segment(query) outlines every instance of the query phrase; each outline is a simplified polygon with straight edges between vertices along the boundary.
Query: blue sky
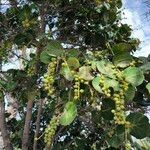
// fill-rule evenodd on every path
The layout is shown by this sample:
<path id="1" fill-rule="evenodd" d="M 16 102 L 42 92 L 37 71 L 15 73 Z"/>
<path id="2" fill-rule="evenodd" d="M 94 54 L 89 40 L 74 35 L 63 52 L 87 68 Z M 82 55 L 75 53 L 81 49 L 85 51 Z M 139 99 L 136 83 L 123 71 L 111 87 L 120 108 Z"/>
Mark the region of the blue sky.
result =
<path id="1" fill-rule="evenodd" d="M 148 56 L 150 53 L 150 14 L 148 18 L 147 19 L 145 13 L 149 11 L 150 8 L 147 7 L 146 3 L 143 2 L 147 0 L 123 0 L 123 9 L 124 15 L 122 16 L 126 19 L 123 19 L 123 22 L 128 24 L 132 26 L 133 31 L 132 36 L 140 39 L 141 42 L 139 50 L 134 54 L 137 56 Z"/>

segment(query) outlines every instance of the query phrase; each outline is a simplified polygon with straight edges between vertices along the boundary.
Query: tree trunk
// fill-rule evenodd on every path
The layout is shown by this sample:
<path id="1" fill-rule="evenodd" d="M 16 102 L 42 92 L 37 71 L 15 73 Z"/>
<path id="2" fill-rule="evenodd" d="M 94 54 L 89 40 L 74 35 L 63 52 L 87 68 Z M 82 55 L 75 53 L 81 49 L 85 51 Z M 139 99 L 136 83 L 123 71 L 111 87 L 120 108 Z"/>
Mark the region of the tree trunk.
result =
<path id="1" fill-rule="evenodd" d="M 27 109 L 25 121 L 23 133 L 22 144 L 22 150 L 28 150 L 28 145 L 29 147 L 28 143 L 29 137 L 30 126 L 32 114 L 32 109 L 34 100 L 33 102 L 33 100 L 29 100 L 27 104 Z"/>
<path id="2" fill-rule="evenodd" d="M 6 126 L 5 115 L 5 107 L 4 103 L 3 98 L 0 98 L 0 127 L 1 133 L 3 140 L 4 146 L 6 150 L 12 150 L 13 149 L 10 141 L 10 137 Z"/>
<path id="3" fill-rule="evenodd" d="M 36 129 L 34 139 L 34 143 L 33 150 L 37 150 L 37 140 L 35 139 L 37 139 L 39 135 L 40 125 L 40 120 L 42 112 L 43 108 L 42 110 L 43 103 L 43 99 L 40 99 L 39 102 L 38 111 L 36 123 Z"/>

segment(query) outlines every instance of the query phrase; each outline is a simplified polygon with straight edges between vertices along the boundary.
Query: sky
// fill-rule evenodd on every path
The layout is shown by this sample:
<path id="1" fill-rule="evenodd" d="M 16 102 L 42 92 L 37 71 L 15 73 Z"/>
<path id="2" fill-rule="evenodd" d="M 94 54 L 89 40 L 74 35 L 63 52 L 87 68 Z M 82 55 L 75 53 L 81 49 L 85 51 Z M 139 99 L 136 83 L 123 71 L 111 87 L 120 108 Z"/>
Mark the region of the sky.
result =
<path id="1" fill-rule="evenodd" d="M 135 56 L 145 56 L 147 57 L 150 53 L 150 14 L 149 17 L 146 17 L 146 12 L 150 11 L 150 6 L 149 9 L 145 2 L 147 0 L 123 0 L 123 13 L 124 11 L 123 18 L 126 18 L 121 22 L 131 25 L 133 30 L 132 36 L 136 38 L 139 38 L 141 42 L 139 50 L 135 53 Z"/>

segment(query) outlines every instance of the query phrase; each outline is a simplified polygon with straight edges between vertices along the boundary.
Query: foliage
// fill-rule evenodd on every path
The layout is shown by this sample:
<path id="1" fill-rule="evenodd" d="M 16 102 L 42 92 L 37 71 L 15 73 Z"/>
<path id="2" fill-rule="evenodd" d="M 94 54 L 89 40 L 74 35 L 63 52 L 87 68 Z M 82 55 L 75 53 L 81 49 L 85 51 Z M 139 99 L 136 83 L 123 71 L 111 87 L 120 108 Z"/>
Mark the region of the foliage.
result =
<path id="1" fill-rule="evenodd" d="M 6 11 L 0 13 L 1 38 L 0 53 L 0 60 L 3 65 L 7 64 L 10 58 L 18 57 L 24 67 L 22 70 L 18 69 L 11 69 L 6 71 L 0 70 L 0 91 L 1 95 L 10 93 L 13 98 L 17 99 L 18 106 L 16 111 L 19 117 L 10 118 L 10 114 L 6 114 L 7 125 L 10 132 L 10 137 L 11 143 L 14 148 L 20 148 L 24 149 L 24 143 L 28 149 L 52 149 L 59 150 L 63 149 L 74 150 L 79 149 L 83 150 L 94 149 L 130 149 L 137 146 L 132 140 L 132 136 L 138 139 L 149 137 L 150 124 L 147 117 L 145 116 L 146 108 L 150 103 L 150 73 L 149 66 L 150 62 L 149 58 L 137 58 L 132 55 L 139 45 L 139 40 L 130 37 L 132 30 L 128 25 L 121 23 L 121 9 L 122 4 L 121 0 L 88 0 L 84 1 L 80 0 L 66 0 L 40 1 L 30 0 L 17 2 L 13 1 L 9 1 L 11 5 Z M 26 142 L 22 136 L 27 129 L 29 137 Z M 28 48 L 31 54 L 26 58 Z M 29 122 L 29 128 L 26 128 L 26 122 Z M 25 117 L 32 115 L 31 119 Z M 20 50 L 22 55 L 19 55 Z M 21 130 L 24 126 L 24 131 Z"/>

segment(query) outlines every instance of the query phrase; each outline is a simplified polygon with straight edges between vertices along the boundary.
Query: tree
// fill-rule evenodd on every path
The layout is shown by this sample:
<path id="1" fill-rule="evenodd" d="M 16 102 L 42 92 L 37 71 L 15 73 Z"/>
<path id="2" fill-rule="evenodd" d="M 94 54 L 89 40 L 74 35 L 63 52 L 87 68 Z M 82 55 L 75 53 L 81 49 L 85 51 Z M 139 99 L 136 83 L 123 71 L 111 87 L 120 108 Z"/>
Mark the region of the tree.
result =
<path id="1" fill-rule="evenodd" d="M 150 99 L 150 63 L 149 58 L 137 58 L 132 55 L 139 45 L 139 40 L 130 37 L 132 30 L 127 24 L 121 24 L 121 18 L 120 9 L 122 5 L 121 0 L 56 0 L 50 1 L 46 0 L 40 1 L 31 0 L 25 1 L 21 1 L 9 0 L 5 5 L 9 5 L 6 11 L 0 13 L 0 27 L 1 31 L 0 52 L 1 67 L 0 74 L 0 118 L 0 128 L 6 150 L 22 148 L 22 150 L 33 149 L 50 149 L 61 150 L 65 149 L 74 150 L 79 149 L 83 150 L 94 149 L 129 149 L 136 147 L 132 140 L 132 136 L 141 139 L 149 136 L 150 126 L 148 118 L 144 115 Z M 10 118 L 11 114 L 5 111 L 5 102 L 9 103 L 9 99 L 5 99 L 8 92 L 18 105 L 16 112 L 19 115 Z M 10 69 L 6 71 L 2 70 L 2 66 L 12 58 L 17 58 L 23 65 L 23 69 Z"/>

